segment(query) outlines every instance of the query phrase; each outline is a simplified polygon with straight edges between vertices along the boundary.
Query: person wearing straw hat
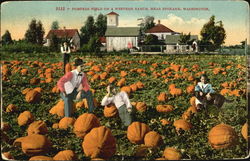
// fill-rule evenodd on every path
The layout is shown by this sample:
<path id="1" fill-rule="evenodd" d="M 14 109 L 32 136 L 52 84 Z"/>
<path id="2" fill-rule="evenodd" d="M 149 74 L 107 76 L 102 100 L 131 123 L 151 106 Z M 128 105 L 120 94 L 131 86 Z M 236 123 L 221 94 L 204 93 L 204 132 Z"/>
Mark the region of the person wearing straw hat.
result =
<path id="1" fill-rule="evenodd" d="M 61 93 L 60 94 L 61 97 L 64 101 L 64 105 L 65 117 L 71 117 L 72 113 L 72 110 L 73 100 L 77 100 L 85 98 L 87 99 L 88 109 L 89 113 L 92 113 L 95 108 L 94 105 L 92 93 L 87 79 L 87 75 L 83 72 L 84 64 L 83 60 L 79 58 L 76 58 L 75 61 L 74 66 L 77 68 L 67 73 L 62 77 L 61 77 L 57 83 L 57 85 Z"/>

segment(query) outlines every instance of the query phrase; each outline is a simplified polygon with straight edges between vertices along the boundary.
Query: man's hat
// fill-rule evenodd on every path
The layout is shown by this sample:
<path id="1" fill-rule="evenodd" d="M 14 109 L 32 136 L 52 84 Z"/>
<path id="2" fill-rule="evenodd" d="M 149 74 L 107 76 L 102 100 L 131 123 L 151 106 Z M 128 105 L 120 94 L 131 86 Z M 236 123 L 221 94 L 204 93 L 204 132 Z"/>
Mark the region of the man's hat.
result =
<path id="1" fill-rule="evenodd" d="M 75 61 L 74 66 L 78 66 L 84 64 L 84 61 L 82 59 L 78 58 L 76 58 Z"/>

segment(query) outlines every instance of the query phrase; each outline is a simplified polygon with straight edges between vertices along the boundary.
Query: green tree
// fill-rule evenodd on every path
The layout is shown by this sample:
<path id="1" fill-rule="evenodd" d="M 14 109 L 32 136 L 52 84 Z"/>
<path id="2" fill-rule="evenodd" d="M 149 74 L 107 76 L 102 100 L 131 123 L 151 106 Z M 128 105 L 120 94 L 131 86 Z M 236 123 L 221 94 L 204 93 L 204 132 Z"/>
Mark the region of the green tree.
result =
<path id="1" fill-rule="evenodd" d="M 25 40 L 28 42 L 35 44 L 40 44 L 40 46 L 43 42 L 43 37 L 45 32 L 44 31 L 43 25 L 42 25 L 41 21 L 38 21 L 37 23 L 36 19 L 32 19 L 31 24 L 30 22 L 29 27 L 25 34 Z"/>
<path id="2" fill-rule="evenodd" d="M 88 50 L 91 52 L 93 52 L 97 54 L 100 50 L 101 44 L 101 43 L 98 36 L 96 36 L 98 35 L 91 37 L 89 41 L 88 42 Z"/>
<path id="3" fill-rule="evenodd" d="M 56 30 L 60 28 L 59 26 L 59 22 L 57 21 L 53 21 L 51 25 L 51 29 L 54 30 Z"/>
<path id="4" fill-rule="evenodd" d="M 39 22 L 36 24 L 36 38 L 37 44 L 38 44 L 42 45 L 43 43 L 43 39 L 45 32 L 42 24 L 41 21 L 37 21 Z"/>
<path id="5" fill-rule="evenodd" d="M 147 35 L 144 40 L 145 45 L 154 45 L 159 44 L 159 41 L 157 36 L 152 34 L 148 35 Z"/>
<path id="6" fill-rule="evenodd" d="M 2 45 L 8 45 L 13 43 L 10 32 L 9 32 L 7 29 L 5 33 L 2 37 Z"/>
<path id="7" fill-rule="evenodd" d="M 189 43 L 191 36 L 189 31 L 189 34 L 186 35 L 186 34 L 181 33 L 179 42 L 181 43 L 188 44 L 188 41 Z"/>
<path id="8" fill-rule="evenodd" d="M 28 42 L 35 44 L 37 42 L 36 39 L 37 38 L 36 35 L 36 20 L 34 19 L 32 19 L 30 25 L 29 23 L 29 27 L 25 34 L 25 40 Z"/>
<path id="9" fill-rule="evenodd" d="M 144 32 L 151 28 L 155 26 L 154 19 L 154 17 L 152 16 L 147 16 L 144 18 L 138 19 L 142 21 L 141 22 L 139 25 L 142 33 L 146 33 Z"/>
<path id="10" fill-rule="evenodd" d="M 107 20 L 106 16 L 102 15 L 104 14 L 99 14 L 96 20 L 95 24 L 96 32 L 97 36 L 101 37 L 104 36 L 107 28 Z"/>
<path id="11" fill-rule="evenodd" d="M 87 20 L 86 20 L 85 24 L 80 30 L 80 34 L 82 43 L 80 44 L 84 44 L 88 42 L 92 36 L 96 35 L 95 34 L 96 28 L 95 30 L 94 20 L 93 16 L 88 16 Z"/>
<path id="12" fill-rule="evenodd" d="M 210 50 L 208 51 L 213 51 L 219 48 L 223 44 L 226 37 L 226 33 L 224 28 L 223 25 L 222 21 L 215 22 L 215 15 L 211 16 L 209 21 L 205 24 L 204 25 L 200 33 L 201 37 L 201 45 L 203 45 L 205 49 Z"/>
<path id="13" fill-rule="evenodd" d="M 59 50 L 60 43 L 60 39 L 54 34 L 52 34 L 51 39 L 51 46 L 50 46 L 52 49 L 56 51 Z"/>

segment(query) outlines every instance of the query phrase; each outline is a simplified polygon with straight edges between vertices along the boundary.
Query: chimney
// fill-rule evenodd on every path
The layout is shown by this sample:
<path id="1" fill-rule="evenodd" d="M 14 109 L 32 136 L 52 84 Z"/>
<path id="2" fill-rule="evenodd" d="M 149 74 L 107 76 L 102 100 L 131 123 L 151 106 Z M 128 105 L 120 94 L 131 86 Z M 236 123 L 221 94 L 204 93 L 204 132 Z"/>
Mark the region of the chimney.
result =
<path id="1" fill-rule="evenodd" d="M 160 24 L 160 20 L 158 20 L 158 24 Z"/>

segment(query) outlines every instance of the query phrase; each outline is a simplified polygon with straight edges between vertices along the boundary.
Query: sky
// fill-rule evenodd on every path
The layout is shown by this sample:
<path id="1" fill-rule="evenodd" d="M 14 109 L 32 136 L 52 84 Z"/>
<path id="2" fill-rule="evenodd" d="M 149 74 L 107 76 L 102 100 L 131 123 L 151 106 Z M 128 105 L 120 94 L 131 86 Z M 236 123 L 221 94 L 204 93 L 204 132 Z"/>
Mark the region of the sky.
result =
<path id="1" fill-rule="evenodd" d="M 247 2 L 241 1 L 199 1 L 195 0 L 191 1 L 172 1 L 150 0 L 140 1 L 135 1 L 12 1 L 1 3 L 1 37 L 7 29 L 11 33 L 12 39 L 16 40 L 24 38 L 24 36 L 29 24 L 33 18 L 41 21 L 45 30 L 45 37 L 50 29 L 52 22 L 56 20 L 58 21 L 61 28 L 65 27 L 69 29 L 80 29 L 84 24 L 88 16 L 92 15 L 95 18 L 101 13 L 105 15 L 112 11 L 113 11 L 119 14 L 119 26 L 123 27 L 127 26 L 134 27 L 138 25 L 140 21 L 137 19 L 152 15 L 155 19 L 155 23 L 158 23 L 158 19 L 164 25 L 176 32 L 188 34 L 189 32 L 193 35 L 199 35 L 203 25 L 207 22 L 212 15 L 215 15 L 215 21 L 222 21 L 227 35 L 225 42 L 225 45 L 233 45 L 238 44 L 247 38 L 249 44 L 249 7 Z M 82 8 L 85 10 L 74 10 L 77 8 Z M 59 10 L 60 7 L 65 9 L 63 10 Z M 196 8 L 196 10 L 190 10 L 192 8 Z M 184 8 L 188 8 L 189 10 L 184 10 Z"/>

